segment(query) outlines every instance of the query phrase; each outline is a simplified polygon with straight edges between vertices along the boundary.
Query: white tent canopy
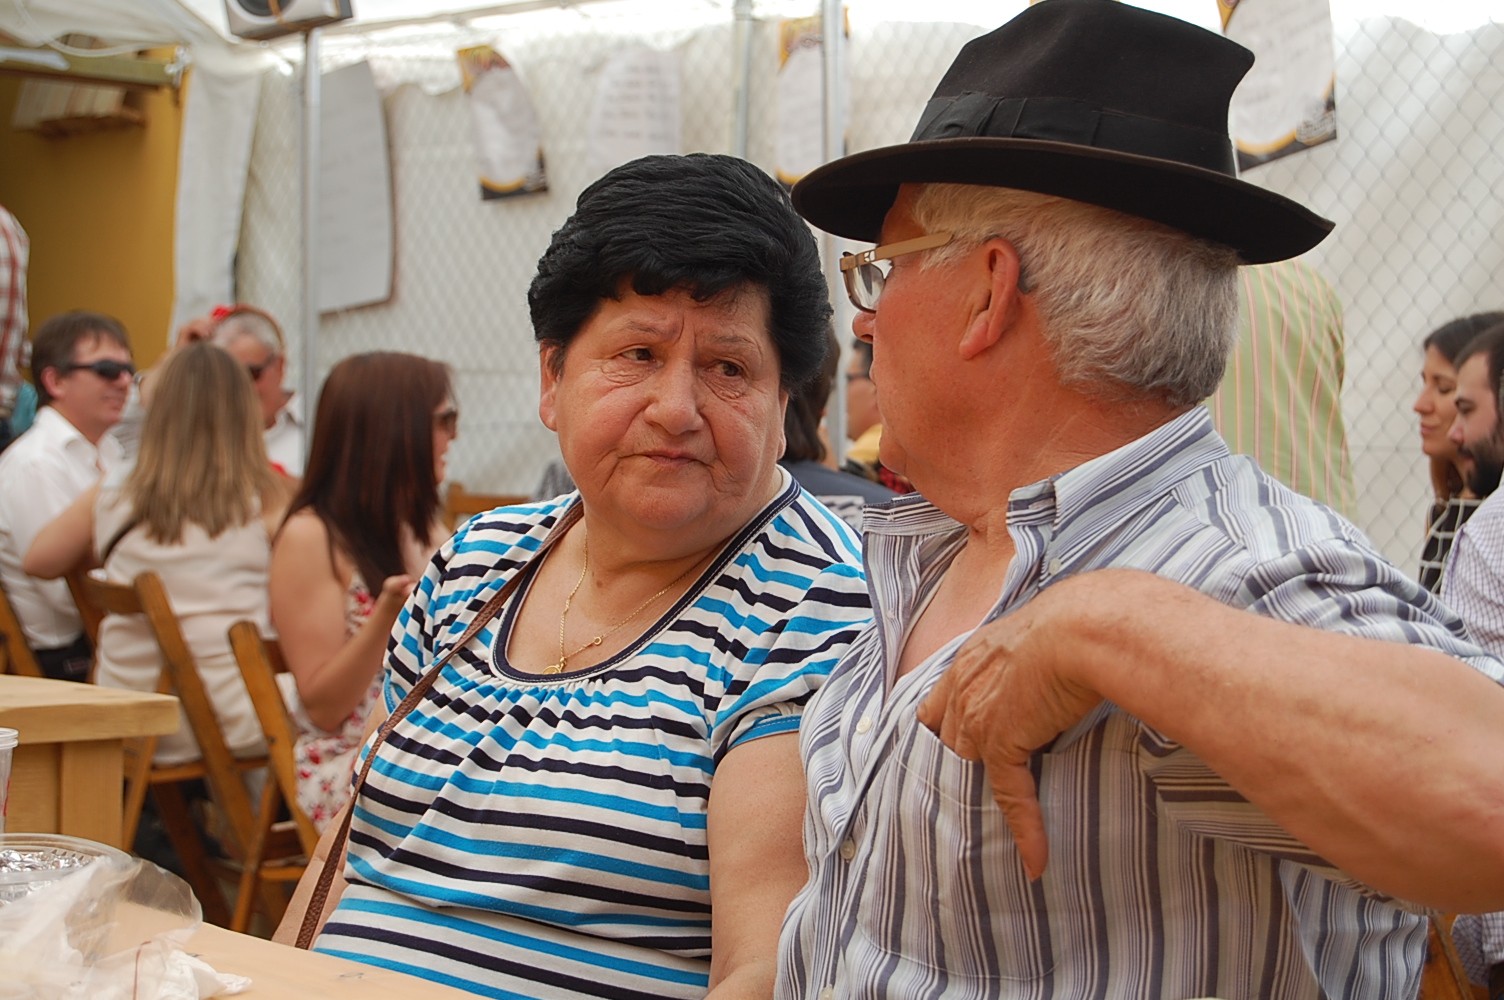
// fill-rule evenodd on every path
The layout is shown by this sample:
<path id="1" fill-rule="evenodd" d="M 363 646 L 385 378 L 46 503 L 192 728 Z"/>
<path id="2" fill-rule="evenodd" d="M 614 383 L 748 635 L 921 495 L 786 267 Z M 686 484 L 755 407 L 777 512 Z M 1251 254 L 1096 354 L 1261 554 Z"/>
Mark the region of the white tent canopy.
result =
<path id="1" fill-rule="evenodd" d="M 369 57 L 385 98 L 395 190 L 398 281 L 391 303 L 323 317 L 321 368 L 343 354 L 380 348 L 418 350 L 452 362 L 466 426 L 451 455 L 451 471 L 471 488 L 524 493 L 554 445 L 535 417 L 536 371 L 524 297 L 532 263 L 587 182 L 584 121 L 604 54 L 632 40 L 683 53 L 685 149 L 728 151 L 731 0 L 575 0 L 562 13 L 556 0 L 474 3 L 457 0 L 353 0 L 358 19 L 328 32 L 324 69 Z M 1338 58 L 1338 141 L 1250 171 L 1247 178 L 1309 205 L 1339 225 L 1309 259 L 1334 282 L 1346 307 L 1348 372 L 1343 399 L 1359 493 L 1359 522 L 1392 561 L 1413 566 L 1427 495 L 1410 407 L 1422 333 L 1455 315 L 1504 306 L 1497 278 L 1504 264 L 1504 168 L 1494 154 L 1504 137 L 1504 80 L 1494 70 L 1504 53 L 1504 4 L 1491 0 L 1331 0 Z M 295 38 L 267 45 L 228 38 L 222 0 L 9 0 L 0 3 L 0 29 L 32 45 L 74 30 L 124 44 L 182 43 L 197 66 L 185 109 L 177 213 L 175 317 L 195 315 L 239 292 L 287 320 L 298 315 L 297 107 L 290 74 L 300 60 Z M 903 141 L 939 74 L 961 43 L 1021 10 L 1027 0 L 847 0 L 853 39 L 851 149 Z M 543 121 L 551 191 L 541 195 L 481 205 L 477 197 L 473 145 L 453 51 L 474 44 L 496 44 L 526 77 Z M 771 112 L 765 88 L 754 96 L 751 160 L 769 166 Z M 1216 0 L 1136 0 L 1141 4 L 1216 28 Z M 818 0 L 754 0 L 770 41 L 768 19 L 816 14 Z M 776 71 L 776 41 L 762 47 L 761 82 Z"/>

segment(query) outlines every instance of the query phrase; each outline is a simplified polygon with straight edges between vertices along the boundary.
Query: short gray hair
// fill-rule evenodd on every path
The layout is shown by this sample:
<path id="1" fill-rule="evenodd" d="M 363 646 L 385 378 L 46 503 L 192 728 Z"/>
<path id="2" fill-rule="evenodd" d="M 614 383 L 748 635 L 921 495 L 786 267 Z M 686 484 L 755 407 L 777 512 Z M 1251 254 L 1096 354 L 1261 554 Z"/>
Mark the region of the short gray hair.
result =
<path id="1" fill-rule="evenodd" d="M 237 305 L 212 328 L 212 342 L 222 348 L 229 348 L 235 341 L 244 336 L 250 336 L 267 349 L 272 359 L 285 355 L 285 340 L 279 325 L 268 313 L 254 307 Z"/>
<path id="2" fill-rule="evenodd" d="M 1090 385 L 1115 397 L 1158 398 L 1177 408 L 1196 405 L 1218 389 L 1236 336 L 1238 256 L 1231 248 L 1194 237 L 1164 225 L 1080 202 L 1007 188 L 956 184 L 924 184 L 912 208 L 913 217 L 927 232 L 954 231 L 955 241 L 928 254 L 923 267 L 942 265 L 986 240 L 999 237 L 1013 244 L 1020 258 L 1020 290 L 1034 295 L 1063 384 Z"/>

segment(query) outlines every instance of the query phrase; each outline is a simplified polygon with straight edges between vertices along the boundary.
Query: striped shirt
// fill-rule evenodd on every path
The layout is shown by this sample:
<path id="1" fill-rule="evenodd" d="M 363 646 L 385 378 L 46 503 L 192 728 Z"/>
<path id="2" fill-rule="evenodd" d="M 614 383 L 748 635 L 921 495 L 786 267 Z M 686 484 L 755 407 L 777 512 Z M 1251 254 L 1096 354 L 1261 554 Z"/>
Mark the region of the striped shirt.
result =
<path id="1" fill-rule="evenodd" d="M 683 598 L 626 651 L 598 665 L 552 677 L 518 672 L 504 655 L 520 596 L 447 665 L 430 693 L 398 726 L 381 750 L 354 811 L 346 871 L 350 883 L 317 949 L 494 997 L 561 998 L 700 997 L 708 986 L 711 923 L 706 809 L 716 766 L 728 751 L 753 738 L 796 732 L 804 705 L 870 616 L 856 534 L 785 476 L 781 494 L 741 530 Z M 532 555 L 577 493 L 551 501 L 501 509 L 469 521 L 440 551 L 395 628 L 385 698 L 392 708 L 514 573 L 533 571 Z"/>
<path id="2" fill-rule="evenodd" d="M 1240 268 L 1239 335 L 1221 387 L 1207 402 L 1215 425 L 1233 452 L 1252 456 L 1269 474 L 1292 489 L 1328 505 L 1350 519 L 1356 516 L 1355 491 L 1340 401 L 1345 369 L 1343 320 L 1340 301 L 1328 281 L 1299 259 L 1270 264 Z"/>
<path id="3" fill-rule="evenodd" d="M 1474 640 L 1490 653 L 1504 658 L 1504 493 L 1495 493 L 1484 501 L 1469 501 L 1477 506 L 1472 516 L 1459 526 L 1441 579 L 1440 598 L 1461 617 Z M 1473 983 L 1487 985 L 1489 968 L 1504 961 L 1504 913 L 1497 912 L 1478 915 L 1459 915 L 1451 931 L 1463 965 Z"/>
<path id="4" fill-rule="evenodd" d="M 1189 750 L 1106 702 L 1033 757 L 1049 842 L 1049 863 L 1040 881 L 1028 882 L 982 765 L 956 756 L 916 719 L 916 709 L 967 636 L 959 636 L 898 682 L 891 681 L 907 629 L 964 541 L 966 530 L 920 497 L 907 497 L 868 511 L 863 535 L 875 617 L 807 709 L 800 737 L 810 800 L 804 839 L 811 876 L 783 923 L 777 996 L 783 1000 L 963 998 L 1314 998 L 1320 996 L 1414 1000 L 1425 944 L 1426 918 L 1350 880 L 1252 806 Z M 1102 567 L 1137 567 L 1187 584 L 1225 603 L 1292 622 L 1441 649 L 1500 679 L 1504 668 L 1465 641 L 1462 624 L 1431 595 L 1381 558 L 1357 529 L 1334 512 L 1279 485 L 1247 458 L 1231 456 L 1200 407 L 1118 450 L 1010 494 L 1007 523 L 1017 551 L 990 620 L 1017 608 L 1058 579 Z"/>

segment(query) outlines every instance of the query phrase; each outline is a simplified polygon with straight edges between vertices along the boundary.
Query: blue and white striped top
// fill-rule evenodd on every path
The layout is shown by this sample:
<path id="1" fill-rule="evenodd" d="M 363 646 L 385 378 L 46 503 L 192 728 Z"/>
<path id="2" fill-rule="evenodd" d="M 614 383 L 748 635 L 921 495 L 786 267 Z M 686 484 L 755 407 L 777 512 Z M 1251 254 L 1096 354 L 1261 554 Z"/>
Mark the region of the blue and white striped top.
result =
<path id="1" fill-rule="evenodd" d="M 491 997 L 699 997 L 707 987 L 711 947 L 707 807 L 715 766 L 730 749 L 753 738 L 797 731 L 803 707 L 870 616 L 857 535 L 784 475 L 784 490 L 735 537 L 689 591 L 631 647 L 599 665 L 552 677 L 517 672 L 503 656 L 519 597 L 447 664 L 428 696 L 397 726 L 381 750 L 355 808 L 345 875 L 351 883 L 317 943 L 318 950 L 393 969 Z M 391 709 L 513 574 L 526 571 L 537 548 L 577 495 L 494 511 L 470 521 L 441 549 L 394 629 L 385 699 Z"/>
<path id="2" fill-rule="evenodd" d="M 906 497 L 867 512 L 863 528 L 875 618 L 809 706 L 800 735 L 810 800 L 804 836 L 811 880 L 790 907 L 780 941 L 778 1000 L 1057 1000 L 1218 997 L 1228 1000 L 1414 1000 L 1427 938 L 1425 916 L 1354 882 L 1251 805 L 1190 750 L 1106 702 L 1032 758 L 1050 851 L 1043 878 L 1029 882 L 982 765 L 959 758 L 916 719 L 916 709 L 967 636 L 961 635 L 895 684 L 895 666 L 911 622 L 965 541 L 965 529 L 921 498 Z M 990 619 L 1007 614 L 1059 579 L 1103 567 L 1137 568 L 1178 580 L 1233 607 L 1323 629 L 1428 646 L 1461 658 L 1498 681 L 1502 666 L 1467 641 L 1460 621 L 1424 589 L 1382 559 L 1354 527 L 1331 510 L 1280 485 L 1245 457 L 1232 457 L 1200 407 L 1130 444 L 1053 478 L 1013 491 L 1006 516 L 1017 551 Z"/>

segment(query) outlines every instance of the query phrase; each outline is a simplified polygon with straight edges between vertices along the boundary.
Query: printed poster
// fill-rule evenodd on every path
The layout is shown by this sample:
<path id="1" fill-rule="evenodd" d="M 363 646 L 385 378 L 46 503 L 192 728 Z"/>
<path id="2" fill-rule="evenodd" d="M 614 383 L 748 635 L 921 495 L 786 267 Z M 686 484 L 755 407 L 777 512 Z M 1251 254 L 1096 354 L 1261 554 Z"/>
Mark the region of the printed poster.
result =
<path id="1" fill-rule="evenodd" d="M 674 51 L 659 51 L 642 46 L 634 46 L 612 53 L 600 74 L 588 124 L 588 164 L 595 177 L 633 159 L 652 154 L 678 154 L 681 150 L 679 55 Z"/>
<path id="2" fill-rule="evenodd" d="M 488 46 L 477 46 L 460 50 L 456 53 L 471 114 L 478 156 L 481 196 L 485 201 L 548 190 L 538 119 L 529 94 L 516 72 L 500 54 Z"/>
<path id="3" fill-rule="evenodd" d="M 1246 169 L 1336 139 L 1334 41 L 1328 0 L 1218 0 L 1225 36 L 1254 51 L 1256 61 L 1233 95 L 1230 112 L 1230 129 L 1237 152 L 1239 169 Z"/>

